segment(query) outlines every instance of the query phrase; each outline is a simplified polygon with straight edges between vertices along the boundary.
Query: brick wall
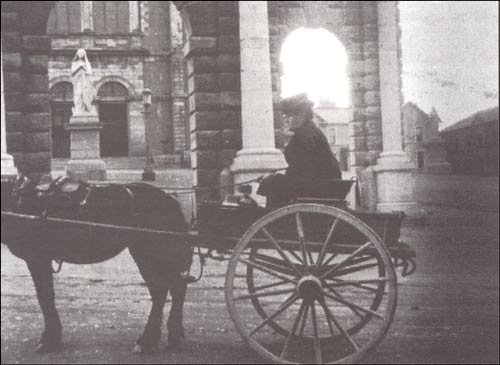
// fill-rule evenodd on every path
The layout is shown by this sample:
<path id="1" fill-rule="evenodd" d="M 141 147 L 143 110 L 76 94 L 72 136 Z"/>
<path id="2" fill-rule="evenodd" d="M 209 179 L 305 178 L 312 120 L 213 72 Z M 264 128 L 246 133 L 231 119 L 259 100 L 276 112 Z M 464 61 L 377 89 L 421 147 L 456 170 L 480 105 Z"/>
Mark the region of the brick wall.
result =
<path id="1" fill-rule="evenodd" d="M 50 169 L 50 126 L 48 112 L 49 105 L 48 94 L 48 56 L 50 49 L 50 39 L 45 34 L 48 15 L 53 2 L 47 1 L 21 2 L 1 1 L 1 20 L 5 99 L 7 140 L 8 153 L 14 156 L 17 167 L 24 172 L 35 174 L 47 173 Z"/>

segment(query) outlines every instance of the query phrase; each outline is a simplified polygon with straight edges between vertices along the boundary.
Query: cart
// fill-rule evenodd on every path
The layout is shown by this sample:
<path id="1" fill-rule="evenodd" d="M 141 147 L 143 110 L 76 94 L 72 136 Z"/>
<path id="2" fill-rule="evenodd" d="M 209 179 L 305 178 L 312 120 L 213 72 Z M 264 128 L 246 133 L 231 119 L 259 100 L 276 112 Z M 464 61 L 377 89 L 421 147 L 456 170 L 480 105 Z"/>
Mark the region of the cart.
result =
<path id="1" fill-rule="evenodd" d="M 98 250 L 108 249 L 110 258 L 122 249 L 121 241 L 159 242 L 164 240 L 197 247 L 201 258 L 212 257 L 214 251 L 230 254 L 225 281 L 225 293 L 227 308 L 236 329 L 249 346 L 267 361 L 275 363 L 354 363 L 359 361 L 383 339 L 393 319 L 397 300 L 397 278 L 395 267 L 401 267 L 405 276 L 415 271 L 415 251 L 408 245 L 399 241 L 401 223 L 405 215 L 398 213 L 373 213 L 347 210 L 344 198 L 353 181 L 329 181 L 334 193 L 300 198 L 293 204 L 272 210 L 256 206 L 226 206 L 219 202 L 205 202 L 199 205 L 198 223 L 192 230 L 182 233 L 2 212 L 2 240 L 9 241 L 9 232 L 16 234 L 12 227 L 18 227 L 38 238 L 62 233 L 76 239 L 91 236 Z M 78 249 L 77 245 L 72 245 L 71 249 Z"/>

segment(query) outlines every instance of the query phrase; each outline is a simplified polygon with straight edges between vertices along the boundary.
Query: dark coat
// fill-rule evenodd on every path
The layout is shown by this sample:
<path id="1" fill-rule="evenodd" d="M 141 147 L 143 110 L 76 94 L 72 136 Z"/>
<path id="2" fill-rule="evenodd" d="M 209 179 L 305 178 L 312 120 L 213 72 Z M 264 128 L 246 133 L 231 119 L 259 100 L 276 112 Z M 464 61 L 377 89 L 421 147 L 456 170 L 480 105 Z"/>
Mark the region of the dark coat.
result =
<path id="1" fill-rule="evenodd" d="M 338 162 L 333 153 L 323 132 L 312 121 L 308 121 L 296 130 L 290 142 L 285 149 L 285 157 L 289 166 L 287 170 L 286 175 L 292 183 L 301 185 L 310 183 L 312 181 L 320 179 L 341 179 L 341 173 Z"/>
<path id="2" fill-rule="evenodd" d="M 261 184 L 257 193 L 267 197 L 268 206 L 279 206 L 287 203 L 301 194 L 310 195 L 308 190 L 315 181 L 329 179 L 341 179 L 341 173 L 338 162 L 330 148 L 327 139 L 321 130 L 312 121 L 308 121 L 295 131 L 294 135 L 285 149 L 285 158 L 289 166 L 285 175 L 277 174 L 265 179 Z"/>

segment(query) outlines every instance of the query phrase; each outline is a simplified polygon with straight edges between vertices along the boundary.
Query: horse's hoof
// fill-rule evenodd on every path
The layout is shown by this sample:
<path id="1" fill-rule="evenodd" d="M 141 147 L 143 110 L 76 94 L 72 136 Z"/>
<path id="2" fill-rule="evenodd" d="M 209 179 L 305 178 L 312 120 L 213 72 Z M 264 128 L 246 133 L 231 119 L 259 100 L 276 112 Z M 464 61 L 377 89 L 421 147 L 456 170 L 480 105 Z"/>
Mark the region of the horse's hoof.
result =
<path id="1" fill-rule="evenodd" d="M 149 354 L 154 353 L 158 351 L 158 349 L 157 345 L 142 345 L 136 344 L 132 350 L 132 354 L 140 354 L 138 355 L 145 354 Z"/>
<path id="2" fill-rule="evenodd" d="M 42 354 L 58 352 L 60 351 L 62 346 L 61 343 L 39 343 L 36 348 L 34 352 Z"/>

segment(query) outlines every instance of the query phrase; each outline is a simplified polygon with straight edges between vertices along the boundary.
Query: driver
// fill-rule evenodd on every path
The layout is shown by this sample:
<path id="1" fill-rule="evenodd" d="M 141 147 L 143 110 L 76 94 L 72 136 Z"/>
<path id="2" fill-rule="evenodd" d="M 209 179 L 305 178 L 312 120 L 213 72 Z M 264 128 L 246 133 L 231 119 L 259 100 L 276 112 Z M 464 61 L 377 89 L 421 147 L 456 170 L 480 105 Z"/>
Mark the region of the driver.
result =
<path id="1" fill-rule="evenodd" d="M 313 103 L 308 98 L 306 92 L 284 99 L 281 104 L 285 119 L 285 126 L 294 134 L 284 152 L 288 167 L 285 174 L 276 174 L 265 177 L 256 194 L 267 196 L 267 207 L 273 207 L 285 205 L 293 199 L 307 191 L 316 180 L 341 179 L 341 173 L 338 162 L 330 148 L 326 137 L 313 121 Z"/>

